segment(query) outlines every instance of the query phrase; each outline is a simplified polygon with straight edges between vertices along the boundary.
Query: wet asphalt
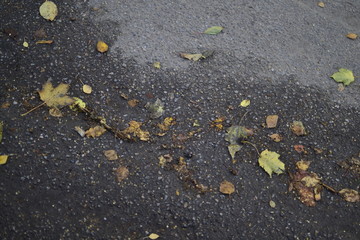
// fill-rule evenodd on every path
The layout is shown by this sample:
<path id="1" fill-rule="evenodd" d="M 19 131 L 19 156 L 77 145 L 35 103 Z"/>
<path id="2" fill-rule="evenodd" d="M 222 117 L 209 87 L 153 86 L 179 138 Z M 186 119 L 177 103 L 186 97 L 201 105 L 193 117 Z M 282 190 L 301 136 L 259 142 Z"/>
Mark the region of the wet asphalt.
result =
<path id="1" fill-rule="evenodd" d="M 347 68 L 359 75 L 359 41 L 345 38 L 348 32 L 360 33 L 360 4 L 356 1 L 327 1 L 324 8 L 317 7 L 317 1 L 269 1 L 262 3 L 238 1 L 195 3 L 191 1 L 80 1 L 75 4 L 71 1 L 54 2 L 59 6 L 59 14 L 54 22 L 45 21 L 37 12 L 42 2 L 12 1 L 2 0 L 1 4 L 0 67 L 0 121 L 4 122 L 0 153 L 9 155 L 8 163 L 0 166 L 0 230 L 1 239 L 147 239 L 151 233 L 156 233 L 160 239 L 357 239 L 360 233 L 359 203 L 346 202 L 336 194 L 324 188 L 321 200 L 312 208 L 300 202 L 295 192 L 289 190 L 289 173 L 294 171 L 296 162 L 302 159 L 311 161 L 310 171 L 316 172 L 325 184 L 337 190 L 348 188 L 359 190 L 359 176 L 351 170 L 340 167 L 338 163 L 358 155 L 360 151 L 359 84 L 357 80 L 343 91 L 338 91 L 338 84 L 329 77 L 341 67 Z M 119 138 L 109 131 L 97 138 L 81 137 L 74 129 L 77 125 L 86 130 L 100 123 L 88 114 L 62 107 L 63 117 L 57 118 L 49 115 L 48 107 L 44 106 L 25 116 L 20 115 L 41 103 L 37 92 L 48 79 L 54 84 L 65 83 L 70 84 L 69 96 L 82 98 L 93 112 L 106 119 L 106 123 L 117 130 L 124 130 L 130 121 L 135 120 L 143 123 L 142 129 L 150 132 L 150 141 L 129 141 Z M 224 139 L 225 131 L 212 128 L 211 121 L 224 117 L 224 129 L 238 123 L 254 130 L 254 134 L 236 155 L 236 163 L 232 162 Z M 278 152 L 287 169 L 286 173 L 270 178 L 258 164 L 258 152 L 267 149 Z M 164 105 L 164 113 L 159 119 L 151 119 L 146 104 L 160 98 Z M 197 63 L 178 57 L 181 52 L 197 53 L 207 50 L 214 51 L 213 55 Z M 177 121 L 164 136 L 159 136 L 158 124 L 166 117 L 173 117 Z M 290 125 L 294 120 L 304 122 L 308 135 L 299 137 L 290 132 Z M 225 179 L 235 185 L 235 192 L 229 196 L 219 193 L 219 185 Z M 265 117 L 272 114 L 280 115 L 276 129 L 263 128 Z M 37 38 L 33 33 L 43 28 L 47 38 L 55 41 L 51 44 L 36 44 Z M 213 25 L 224 26 L 223 32 L 213 36 L 199 34 Z M 109 44 L 109 51 L 103 55 L 94 48 L 99 39 Z M 115 170 L 126 166 L 130 175 L 119 182 Z M 113 161 L 106 160 L 104 150 L 116 150 L 119 158 Z M 174 159 L 163 166 L 159 165 L 159 157 L 168 154 Z M 280 143 L 273 142 L 268 136 L 278 132 L 284 138 Z M 93 87 L 93 92 L 88 95 L 82 92 L 82 82 Z M 307 154 L 294 152 L 294 144 L 305 146 Z M 245 108 L 238 106 L 243 99 L 251 99 L 251 105 Z M 185 170 L 179 170 L 179 158 L 187 164 Z M 127 102 L 133 98 L 139 101 L 133 108 Z M 162 64 L 159 70 L 152 66 L 157 60 Z M 30 47 L 22 46 L 25 40 Z M 270 201 L 275 202 L 275 207 L 270 206 Z"/>

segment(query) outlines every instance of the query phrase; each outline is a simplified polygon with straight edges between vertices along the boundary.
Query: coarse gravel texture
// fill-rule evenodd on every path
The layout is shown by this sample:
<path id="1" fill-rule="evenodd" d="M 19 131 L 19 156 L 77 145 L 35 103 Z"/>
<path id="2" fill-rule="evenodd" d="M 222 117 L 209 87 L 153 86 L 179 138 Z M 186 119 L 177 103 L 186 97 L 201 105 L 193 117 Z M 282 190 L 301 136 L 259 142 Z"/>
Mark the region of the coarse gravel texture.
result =
<path id="1" fill-rule="evenodd" d="M 316 1 L 269 1 L 263 4 L 244 4 L 250 10 L 241 12 L 260 25 L 278 27 L 281 34 L 300 40 L 310 30 L 297 28 L 297 35 L 292 31 L 294 22 L 286 22 L 278 13 L 288 6 L 285 16 L 293 12 L 320 25 L 319 19 L 334 17 L 328 24 L 316 29 L 326 39 L 329 46 L 344 44 L 340 50 L 329 57 L 319 50 L 310 33 L 309 37 L 307 59 L 295 51 L 284 59 L 287 49 L 276 51 L 283 45 L 292 46 L 287 40 L 276 44 L 273 38 L 258 38 L 244 33 L 244 46 L 235 49 L 232 43 L 211 36 L 212 42 L 203 49 L 216 45 L 215 54 L 208 59 L 193 63 L 167 53 L 195 49 L 197 45 L 185 36 L 179 43 L 170 39 L 160 44 L 165 49 L 153 50 L 153 44 L 158 41 L 150 35 L 142 38 L 130 24 L 136 21 L 142 29 L 148 26 L 136 18 L 142 14 L 145 20 L 153 15 L 171 14 L 168 9 L 198 10 L 201 4 L 172 3 L 144 1 L 122 1 L 123 11 L 130 13 L 121 24 L 111 11 L 115 6 L 113 1 L 80 1 L 75 4 L 67 0 L 57 3 L 60 12 L 55 22 L 47 22 L 38 15 L 38 8 L 43 1 L 1 1 L 1 29 L 15 29 L 18 36 L 14 39 L 3 32 L 0 36 L 0 106 L 7 102 L 11 105 L 0 108 L 0 121 L 4 122 L 3 138 L 0 144 L 0 154 L 10 154 L 8 162 L 0 167 L 0 235 L 2 239 L 144 239 L 152 232 L 164 239 L 357 239 L 360 233 L 359 203 L 350 203 L 324 188 L 321 199 L 314 208 L 303 205 L 293 191 L 289 191 L 289 172 L 269 177 L 257 164 L 258 151 L 269 150 L 278 152 L 290 172 L 294 171 L 296 162 L 301 159 L 312 161 L 309 169 L 321 175 L 323 182 L 337 190 L 348 188 L 359 190 L 359 176 L 337 164 L 360 153 L 360 143 L 358 94 L 359 86 L 357 82 L 338 93 L 337 86 L 328 76 L 339 67 L 351 68 L 355 73 L 360 71 L 355 62 L 360 58 L 354 50 L 360 42 L 341 39 L 344 33 L 326 36 L 340 25 L 356 29 L 359 18 L 352 14 L 360 8 L 357 1 L 334 1 L 325 8 L 325 13 L 317 15 Z M 49 116 L 48 108 L 44 106 L 24 116 L 20 115 L 41 103 L 37 92 L 48 79 L 56 85 L 62 82 L 70 84 L 69 95 L 81 98 L 113 127 L 122 131 L 132 119 L 144 123 L 142 129 L 150 131 L 152 140 L 131 142 L 119 139 L 109 132 L 98 138 L 83 138 L 73 129 L 77 126 L 87 129 L 98 124 L 83 113 L 62 108 L 63 118 Z M 215 24 L 236 24 L 223 12 L 238 13 L 225 2 L 213 5 L 215 9 L 220 9 L 217 14 L 205 11 L 183 23 L 181 13 L 179 21 L 169 22 L 164 15 L 162 25 L 179 33 L 179 22 L 196 32 Z M 236 155 L 236 163 L 232 163 L 228 153 L 224 130 L 218 131 L 210 126 L 211 121 L 225 116 L 224 129 L 238 123 L 254 130 L 254 134 Z M 165 113 L 160 119 L 150 119 L 145 106 L 147 102 L 154 102 L 158 98 L 164 103 Z M 159 137 L 157 124 L 170 115 L 177 120 L 164 137 Z M 43 27 L 49 38 L 55 42 L 50 45 L 35 44 L 34 32 Z M 295 120 L 302 121 L 309 133 L 299 138 L 291 132 L 290 125 Z M 277 113 L 280 119 L 277 129 L 269 129 L 262 127 L 266 116 Z M 229 196 L 221 194 L 218 189 L 223 179 L 235 184 L 236 192 Z M 124 181 L 117 181 L 114 170 L 120 166 L 128 167 L 130 174 Z M 110 45 L 110 52 L 101 55 L 95 48 L 96 42 L 101 39 Z M 120 158 L 109 162 L 102 151 L 115 149 Z M 317 57 L 325 60 L 317 74 L 309 70 Z M 174 160 L 160 168 L 158 157 L 169 153 Z M 184 157 L 188 171 L 184 172 L 175 170 L 179 157 Z M 81 90 L 81 81 L 93 87 L 93 93 L 87 96 Z M 280 143 L 272 142 L 268 135 L 278 133 L 284 137 Z M 293 150 L 296 144 L 304 145 L 308 153 L 300 154 Z M 125 95 L 140 102 L 136 107 L 129 107 Z M 251 105 L 245 109 L 238 106 L 242 99 L 251 99 Z M 151 53 L 140 52 L 135 45 L 146 46 L 148 42 Z M 152 68 L 152 61 L 161 61 L 164 67 L 160 69 Z M 267 52 L 261 52 L 270 42 L 276 45 Z M 209 191 L 202 192 L 195 183 L 207 186 Z M 309 71 L 308 79 L 294 68 Z M 226 26 L 224 33 L 217 37 L 227 39 L 229 33 Z M 133 42 L 127 40 L 126 34 L 134 34 Z M 200 34 L 198 41 L 204 44 L 206 38 Z M 22 46 L 24 39 L 30 44 L 29 49 Z M 253 39 L 257 39 L 256 47 L 249 45 Z M 272 4 L 273 13 L 264 10 Z M 158 30 L 165 40 L 169 35 Z M 353 60 L 346 57 L 349 52 L 353 53 Z M 269 201 L 275 201 L 275 208 L 270 207 Z M 235 5 L 244 1 L 229 1 Z M 249 27 L 250 22 L 243 22 L 243 26 Z M 310 82 L 310 78 L 324 82 Z M 238 52 L 249 48 L 243 55 Z M 193 136 L 184 140 L 191 131 Z M 272 14 L 279 15 L 275 20 Z"/>

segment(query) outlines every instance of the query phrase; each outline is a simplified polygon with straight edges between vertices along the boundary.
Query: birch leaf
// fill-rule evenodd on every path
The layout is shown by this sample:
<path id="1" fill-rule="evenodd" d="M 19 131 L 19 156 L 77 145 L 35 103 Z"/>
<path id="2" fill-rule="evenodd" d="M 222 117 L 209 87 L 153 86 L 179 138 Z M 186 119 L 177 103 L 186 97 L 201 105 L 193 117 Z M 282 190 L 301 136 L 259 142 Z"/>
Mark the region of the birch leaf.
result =
<path id="1" fill-rule="evenodd" d="M 210 35 L 215 35 L 219 33 L 223 30 L 223 27 L 219 26 L 214 26 L 212 27 L 211 27 L 207 29 L 202 33 Z"/>
<path id="2" fill-rule="evenodd" d="M 57 7 L 55 3 L 51 1 L 47 1 L 47 0 L 40 6 L 39 10 L 40 14 L 44 19 L 52 21 L 54 20 L 58 13 L 58 11 Z"/>
<path id="3" fill-rule="evenodd" d="M 261 151 L 260 157 L 258 160 L 259 164 L 269 175 L 271 178 L 273 172 L 279 175 L 280 174 L 284 172 L 285 168 L 285 164 L 279 160 L 280 155 L 279 154 L 275 152 L 269 151 L 267 149 L 262 152 Z"/>

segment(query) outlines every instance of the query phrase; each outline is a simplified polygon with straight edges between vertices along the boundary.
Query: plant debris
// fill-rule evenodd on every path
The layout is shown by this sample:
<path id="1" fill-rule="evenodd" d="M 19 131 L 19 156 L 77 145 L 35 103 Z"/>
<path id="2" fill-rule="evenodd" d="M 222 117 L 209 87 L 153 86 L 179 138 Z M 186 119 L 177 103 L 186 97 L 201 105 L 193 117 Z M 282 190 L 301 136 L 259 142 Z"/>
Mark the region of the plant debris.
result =
<path id="1" fill-rule="evenodd" d="M 293 121 L 293 122 L 290 127 L 293 133 L 298 136 L 303 136 L 307 134 L 304 126 L 302 122 L 300 121 Z"/>
<path id="2" fill-rule="evenodd" d="M 334 73 L 331 77 L 337 82 L 345 84 L 344 85 L 344 86 L 348 86 L 350 83 L 354 82 L 355 78 L 352 71 L 344 68 L 340 68 L 338 72 Z"/>
<path id="3" fill-rule="evenodd" d="M 278 121 L 278 117 L 279 119 L 278 115 L 270 115 L 266 117 L 266 127 L 269 128 L 276 128 Z"/>
<path id="4" fill-rule="evenodd" d="M 269 174 L 269 175 L 271 179 L 272 175 L 273 172 L 279 175 L 283 173 L 285 169 L 285 164 L 279 160 L 280 155 L 279 154 L 275 152 L 269 151 L 267 149 L 262 152 L 261 152 L 260 156 L 258 160 L 259 165 Z"/>
<path id="5" fill-rule="evenodd" d="M 121 182 L 126 179 L 128 178 L 129 174 L 129 170 L 128 168 L 124 166 L 122 166 L 118 167 L 115 171 L 115 174 L 118 181 Z"/>
<path id="6" fill-rule="evenodd" d="M 164 109 L 164 105 L 160 99 L 158 99 L 153 103 L 147 103 L 145 106 L 145 108 L 149 111 L 151 120 L 152 119 L 156 119 L 162 116 L 165 110 Z"/>
<path id="7" fill-rule="evenodd" d="M 54 2 L 46 0 L 40 7 L 39 10 L 40 14 L 44 19 L 52 21 L 54 20 L 58 13 L 58 10 L 56 4 Z"/>
<path id="8" fill-rule="evenodd" d="M 224 180 L 225 181 L 221 182 L 220 186 L 219 191 L 224 194 L 229 195 L 235 192 L 235 186 L 231 182 Z"/>
<path id="9" fill-rule="evenodd" d="M 104 127 L 100 126 L 96 126 L 93 128 L 88 129 L 85 133 L 86 136 L 89 137 L 95 138 L 100 136 L 107 131 L 106 130 Z"/>
<path id="10" fill-rule="evenodd" d="M 115 150 L 106 150 L 105 149 L 104 154 L 107 159 L 107 160 L 111 161 L 119 159 L 118 158 L 118 156 Z"/>
<path id="11" fill-rule="evenodd" d="M 202 33 L 210 35 L 215 35 L 219 33 L 223 30 L 223 27 L 219 26 L 213 26 L 207 29 Z"/>

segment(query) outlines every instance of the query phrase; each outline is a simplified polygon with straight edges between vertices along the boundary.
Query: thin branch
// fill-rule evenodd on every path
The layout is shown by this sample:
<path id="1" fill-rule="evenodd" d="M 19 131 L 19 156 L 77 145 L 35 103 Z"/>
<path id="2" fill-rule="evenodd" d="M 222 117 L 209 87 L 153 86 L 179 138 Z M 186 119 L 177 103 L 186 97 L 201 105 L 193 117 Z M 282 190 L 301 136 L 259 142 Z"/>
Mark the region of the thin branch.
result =
<path id="1" fill-rule="evenodd" d="M 255 144 L 252 143 L 248 141 L 241 141 L 241 143 L 244 143 L 252 145 L 254 147 L 260 157 L 260 154 Z"/>
<path id="2" fill-rule="evenodd" d="M 28 114 L 37 109 L 46 104 L 46 102 L 44 102 L 39 105 L 33 108 L 27 112 L 20 115 L 23 116 L 24 116 Z"/>

